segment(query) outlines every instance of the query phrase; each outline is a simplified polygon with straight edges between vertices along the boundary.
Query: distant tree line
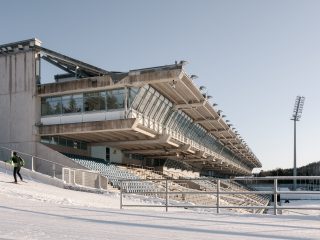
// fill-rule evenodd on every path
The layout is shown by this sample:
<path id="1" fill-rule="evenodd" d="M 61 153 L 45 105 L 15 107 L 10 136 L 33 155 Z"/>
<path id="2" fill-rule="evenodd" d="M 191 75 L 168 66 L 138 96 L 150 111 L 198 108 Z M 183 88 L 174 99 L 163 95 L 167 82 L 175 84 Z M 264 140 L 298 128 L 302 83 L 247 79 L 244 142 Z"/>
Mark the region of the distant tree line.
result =
<path id="1" fill-rule="evenodd" d="M 314 162 L 302 167 L 298 168 L 297 169 L 297 175 L 300 176 L 320 176 L 320 161 L 316 162 Z M 292 176 L 293 174 L 293 168 L 285 169 L 279 168 L 275 168 L 277 169 L 265 171 L 261 170 L 261 172 L 257 174 L 258 177 L 275 176 Z"/>

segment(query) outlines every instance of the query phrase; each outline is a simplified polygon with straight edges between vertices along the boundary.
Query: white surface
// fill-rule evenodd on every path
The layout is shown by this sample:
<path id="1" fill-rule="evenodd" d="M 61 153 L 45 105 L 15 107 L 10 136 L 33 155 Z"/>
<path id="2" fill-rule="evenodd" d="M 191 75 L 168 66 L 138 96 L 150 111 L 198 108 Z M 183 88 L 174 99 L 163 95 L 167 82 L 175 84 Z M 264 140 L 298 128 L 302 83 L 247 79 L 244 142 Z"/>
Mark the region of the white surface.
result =
<path id="1" fill-rule="evenodd" d="M 9 183 L 13 177 L 0 172 L 0 239 L 7 239 L 87 239 L 137 240 L 150 239 L 190 239 L 194 240 L 211 239 L 320 239 L 319 214 L 315 216 L 289 215 L 280 216 L 264 215 L 257 215 L 217 214 L 203 211 L 179 210 L 171 209 L 166 214 L 163 209 L 119 209 L 119 196 L 115 194 L 102 195 L 80 192 L 76 192 L 34 182 L 30 180 L 26 183 L 17 184 Z M 125 200 L 129 203 L 137 203 L 142 201 L 138 199 Z"/>

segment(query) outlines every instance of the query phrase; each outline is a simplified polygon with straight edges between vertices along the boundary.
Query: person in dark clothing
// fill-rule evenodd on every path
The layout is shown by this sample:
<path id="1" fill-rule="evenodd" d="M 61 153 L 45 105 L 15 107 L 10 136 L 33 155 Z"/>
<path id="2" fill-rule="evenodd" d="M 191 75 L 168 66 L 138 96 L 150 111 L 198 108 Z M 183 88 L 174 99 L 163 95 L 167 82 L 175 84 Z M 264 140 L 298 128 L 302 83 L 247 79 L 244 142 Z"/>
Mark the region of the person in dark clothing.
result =
<path id="1" fill-rule="evenodd" d="M 12 164 L 14 168 L 13 173 L 14 179 L 15 181 L 13 182 L 17 183 L 17 179 L 16 175 L 18 175 L 21 181 L 23 181 L 23 179 L 20 173 L 21 167 L 24 166 L 24 160 L 19 156 L 18 156 L 16 152 L 13 152 L 13 156 L 11 158 L 11 164 Z"/>

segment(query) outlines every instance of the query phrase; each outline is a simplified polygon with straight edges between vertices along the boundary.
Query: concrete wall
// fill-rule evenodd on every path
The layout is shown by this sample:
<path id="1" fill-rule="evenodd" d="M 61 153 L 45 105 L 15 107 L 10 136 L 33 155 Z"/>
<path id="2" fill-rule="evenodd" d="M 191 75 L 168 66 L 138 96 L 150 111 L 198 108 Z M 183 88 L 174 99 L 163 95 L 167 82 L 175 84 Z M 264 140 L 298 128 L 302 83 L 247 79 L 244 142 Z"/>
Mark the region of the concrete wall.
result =
<path id="1" fill-rule="evenodd" d="M 124 158 L 122 151 L 116 148 L 110 147 L 110 162 L 113 163 L 122 163 L 123 161 L 123 156 Z"/>
<path id="2" fill-rule="evenodd" d="M 91 156 L 93 157 L 100 158 L 106 160 L 106 146 L 91 146 Z"/>
<path id="3" fill-rule="evenodd" d="M 40 97 L 37 96 L 37 84 L 38 78 L 36 68 L 38 56 L 38 51 L 27 46 L 23 49 L 14 49 L 14 51 L 0 54 L 0 142 L 0 146 L 15 150 L 22 153 L 22 157 L 26 160 L 26 168 L 31 169 L 31 158 L 28 154 L 49 160 L 66 166 L 78 168 L 83 168 L 63 155 L 39 143 L 40 139 L 38 132 L 38 128 L 36 123 L 40 123 L 40 103 Z M 49 175 L 52 171 L 52 165 L 36 158 L 35 163 L 35 168 L 39 171 Z M 12 151 L 1 149 L 0 156 L 5 160 L 9 160 Z M 30 40 L 37 45 L 40 44 L 35 40 Z M 22 44 L 29 45 L 29 40 Z"/>
<path id="4" fill-rule="evenodd" d="M 63 153 L 68 153 L 80 155 L 85 156 L 90 156 L 90 155 L 87 150 L 78 149 L 64 146 L 50 144 L 46 144 L 44 143 L 42 144 L 56 151 Z"/>
<path id="5" fill-rule="evenodd" d="M 113 163 L 123 163 L 124 159 L 124 155 L 121 150 L 117 149 L 118 148 L 109 147 L 110 149 L 110 162 Z M 106 148 L 109 146 L 91 146 L 91 156 L 94 157 L 100 158 L 106 160 Z"/>
<path id="6" fill-rule="evenodd" d="M 40 143 L 36 143 L 36 156 L 56 163 L 58 164 L 54 167 L 57 169 L 55 169 L 57 177 L 60 177 L 62 170 L 62 166 L 65 166 L 73 168 L 82 169 L 86 169 L 83 166 L 75 162 L 69 158 L 62 154 Z M 36 171 L 49 175 L 53 175 L 52 174 L 53 165 L 50 163 L 45 163 L 47 162 L 41 160 L 37 160 L 36 163 Z"/>
<path id="7" fill-rule="evenodd" d="M 0 126 L 0 145 L 6 146 L 15 149 L 33 154 L 35 153 L 35 142 L 39 141 L 39 137 L 35 134 L 37 130 L 36 129 L 35 123 L 40 120 L 40 100 L 36 95 L 37 88 L 36 85 L 36 60 L 37 54 L 35 50 L 30 50 L 26 51 L 13 52 L 6 55 L 0 54 Z"/>

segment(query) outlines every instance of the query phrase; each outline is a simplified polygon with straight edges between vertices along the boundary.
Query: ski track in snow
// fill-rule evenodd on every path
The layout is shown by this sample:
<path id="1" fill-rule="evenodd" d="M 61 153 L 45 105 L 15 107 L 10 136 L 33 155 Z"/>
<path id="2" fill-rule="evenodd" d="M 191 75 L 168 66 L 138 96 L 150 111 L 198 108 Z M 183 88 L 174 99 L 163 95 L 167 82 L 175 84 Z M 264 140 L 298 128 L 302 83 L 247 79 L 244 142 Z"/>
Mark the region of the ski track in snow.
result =
<path id="1" fill-rule="evenodd" d="M 225 212 L 218 215 L 213 211 L 202 210 L 170 209 L 167 214 L 163 208 L 151 208 L 119 209 L 119 193 L 97 194 L 67 190 L 43 184 L 29 180 L 25 183 L 16 184 L 8 183 L 13 180 L 11 175 L 0 172 L 0 239 L 44 240 L 49 239 L 100 239 L 121 240 L 128 239 L 133 240 L 156 239 L 167 240 L 190 239 L 284 239 L 320 239 L 320 218 L 319 211 L 314 211 L 307 215 L 300 215 L 308 212 L 297 212 L 288 211 L 284 214 L 292 214 L 279 216 L 267 215 L 257 215 L 229 213 Z M 137 196 L 124 199 L 127 204 L 140 204 L 145 203 L 159 205 L 164 200 Z M 320 201 L 307 201 L 297 202 L 291 201 L 293 205 L 309 204 L 319 207 Z"/>

